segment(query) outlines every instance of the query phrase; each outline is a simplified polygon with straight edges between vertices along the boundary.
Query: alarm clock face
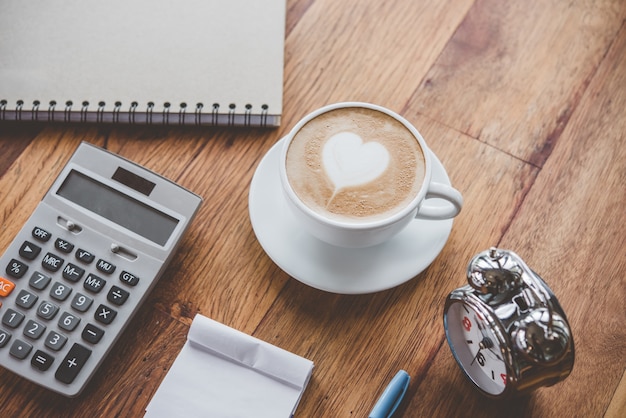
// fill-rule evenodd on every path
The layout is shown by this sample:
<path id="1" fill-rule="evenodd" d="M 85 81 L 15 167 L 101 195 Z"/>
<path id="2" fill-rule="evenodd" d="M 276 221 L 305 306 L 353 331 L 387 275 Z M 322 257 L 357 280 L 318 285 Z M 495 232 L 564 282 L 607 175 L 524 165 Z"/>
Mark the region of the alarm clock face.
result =
<path id="1" fill-rule="evenodd" d="M 469 305 L 457 300 L 450 305 L 444 318 L 446 336 L 455 358 L 467 376 L 481 389 L 491 395 L 500 395 L 505 390 L 507 382 L 507 370 L 499 339 L 489 324 L 483 316 Z"/>

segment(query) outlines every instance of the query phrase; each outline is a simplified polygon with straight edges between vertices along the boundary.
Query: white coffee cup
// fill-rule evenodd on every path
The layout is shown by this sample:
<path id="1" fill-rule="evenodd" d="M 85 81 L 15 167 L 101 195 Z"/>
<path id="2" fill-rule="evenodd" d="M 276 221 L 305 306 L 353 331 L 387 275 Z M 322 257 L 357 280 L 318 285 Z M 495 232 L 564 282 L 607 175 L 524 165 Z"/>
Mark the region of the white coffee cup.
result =
<path id="1" fill-rule="evenodd" d="M 279 169 L 282 188 L 288 205 L 299 224 L 312 235 L 332 245 L 355 248 L 373 246 L 388 240 L 403 229 L 415 218 L 437 220 L 453 218 L 460 212 L 463 202 L 462 196 L 456 189 L 432 180 L 432 160 L 431 153 L 419 132 L 405 119 L 391 110 L 372 104 L 356 102 L 346 102 L 325 106 L 309 114 L 299 121 L 283 140 Z"/>

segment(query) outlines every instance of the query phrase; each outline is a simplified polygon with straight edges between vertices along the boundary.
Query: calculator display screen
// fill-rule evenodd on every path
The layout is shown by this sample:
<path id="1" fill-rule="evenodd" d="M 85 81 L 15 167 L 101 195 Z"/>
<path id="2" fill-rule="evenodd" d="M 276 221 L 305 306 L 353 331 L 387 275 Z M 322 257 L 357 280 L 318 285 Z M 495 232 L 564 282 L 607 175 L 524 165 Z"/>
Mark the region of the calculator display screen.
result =
<path id="1" fill-rule="evenodd" d="M 57 194 L 123 227 L 136 233 L 149 240 L 162 246 L 166 243 L 179 222 L 177 219 L 139 201 L 78 171 L 72 169 L 57 192 Z"/>

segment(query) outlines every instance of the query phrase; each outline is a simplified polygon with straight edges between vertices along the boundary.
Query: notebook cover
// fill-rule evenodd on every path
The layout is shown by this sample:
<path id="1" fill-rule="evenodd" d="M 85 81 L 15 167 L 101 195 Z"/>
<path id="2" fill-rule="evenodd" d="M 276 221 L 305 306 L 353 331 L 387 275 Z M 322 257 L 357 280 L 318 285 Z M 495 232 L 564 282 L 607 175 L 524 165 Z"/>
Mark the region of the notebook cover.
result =
<path id="1" fill-rule="evenodd" d="M 282 98 L 286 0 L 141 0 L 109 0 L 105 2 L 89 0 L 40 1 L 2 0 L 0 4 L 0 119 L 87 122 L 278 126 L 282 110 Z"/>

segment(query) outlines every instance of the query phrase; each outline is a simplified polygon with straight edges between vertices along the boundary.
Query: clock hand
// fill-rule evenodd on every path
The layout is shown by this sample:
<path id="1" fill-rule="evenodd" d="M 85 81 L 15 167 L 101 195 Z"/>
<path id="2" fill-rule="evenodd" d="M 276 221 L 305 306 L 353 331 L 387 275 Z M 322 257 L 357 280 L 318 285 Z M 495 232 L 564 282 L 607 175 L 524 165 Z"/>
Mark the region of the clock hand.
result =
<path id="1" fill-rule="evenodd" d="M 498 360 L 502 361 L 502 357 L 500 356 L 498 352 L 497 352 L 491 348 L 488 348 L 488 351 L 494 355 Z"/>
<path id="2" fill-rule="evenodd" d="M 480 344 L 481 348 L 479 349 L 479 353 L 482 348 L 486 348 L 499 360 L 503 360 L 497 352 L 493 350 L 493 344 L 490 338 L 487 336 L 484 325 L 482 323 L 475 314 L 474 316 L 475 321 L 480 331 L 481 336 L 483 338 Z M 472 365 L 475 360 L 472 361 Z"/>
<path id="3" fill-rule="evenodd" d="M 474 362 L 475 362 L 480 354 L 480 353 L 482 349 L 483 348 L 479 348 L 478 352 L 476 354 L 472 360 L 472 363 L 471 361 L 470 366 L 473 366 Z"/>
<path id="4" fill-rule="evenodd" d="M 479 348 L 471 363 L 470 364 L 471 367 L 477 359 L 481 356 L 481 351 L 485 348 L 484 340 L 483 340 L 479 342 Z M 479 363 L 481 366 L 483 365 L 480 360 Z"/>

